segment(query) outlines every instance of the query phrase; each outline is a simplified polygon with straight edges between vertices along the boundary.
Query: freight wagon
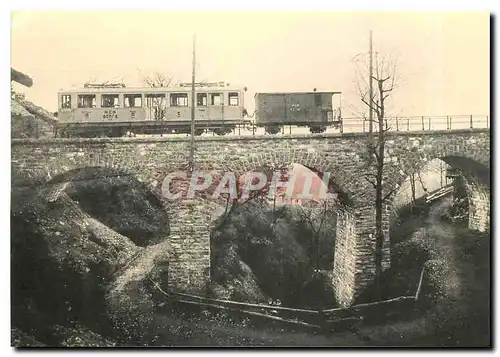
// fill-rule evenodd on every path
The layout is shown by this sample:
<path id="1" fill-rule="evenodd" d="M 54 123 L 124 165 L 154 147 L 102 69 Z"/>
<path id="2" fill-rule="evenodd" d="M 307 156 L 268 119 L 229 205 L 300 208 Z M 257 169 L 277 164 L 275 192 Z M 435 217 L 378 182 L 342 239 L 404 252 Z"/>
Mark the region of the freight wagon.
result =
<path id="1" fill-rule="evenodd" d="M 320 133 L 326 131 L 327 126 L 339 126 L 341 122 L 341 92 L 294 92 L 272 93 L 257 93 L 255 96 L 256 119 L 255 124 L 260 127 L 264 127 L 266 132 L 272 134 L 279 133 L 283 125 L 292 125 L 305 127 L 309 127 L 312 133 Z"/>

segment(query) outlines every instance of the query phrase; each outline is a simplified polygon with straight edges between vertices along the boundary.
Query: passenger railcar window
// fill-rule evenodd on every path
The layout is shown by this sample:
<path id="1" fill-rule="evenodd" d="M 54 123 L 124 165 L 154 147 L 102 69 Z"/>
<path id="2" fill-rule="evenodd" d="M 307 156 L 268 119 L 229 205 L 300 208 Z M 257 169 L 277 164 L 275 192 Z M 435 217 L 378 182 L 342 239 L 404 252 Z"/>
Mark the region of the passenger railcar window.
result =
<path id="1" fill-rule="evenodd" d="M 237 92 L 231 92 L 233 93 L 229 93 L 229 105 L 232 106 L 238 106 L 239 104 L 239 97 Z"/>
<path id="2" fill-rule="evenodd" d="M 207 94 L 205 93 L 198 93 L 197 96 L 197 106 L 207 106 Z"/>
<path id="3" fill-rule="evenodd" d="M 101 107 L 104 108 L 109 108 L 118 107 L 119 105 L 119 95 L 117 94 L 103 94 L 101 98 L 102 98 L 101 103 Z"/>
<path id="4" fill-rule="evenodd" d="M 140 94 L 125 94 L 124 97 L 124 106 L 127 108 L 133 108 L 142 107 L 142 95 Z"/>
<path id="5" fill-rule="evenodd" d="M 71 108 L 71 95 L 62 95 L 61 98 L 61 108 Z"/>
<path id="6" fill-rule="evenodd" d="M 211 94 L 210 95 L 211 101 L 211 105 L 213 105 L 217 106 L 222 105 L 222 94 L 220 93 L 213 93 Z"/>
<path id="7" fill-rule="evenodd" d="M 164 94 L 148 94 L 145 96 L 146 104 L 147 108 L 152 108 L 156 107 L 161 106 L 161 107 L 166 106 L 166 98 Z"/>
<path id="8" fill-rule="evenodd" d="M 96 106 L 96 96 L 94 95 L 78 95 L 78 108 L 95 108 Z"/>
<path id="9" fill-rule="evenodd" d="M 181 107 L 188 106 L 188 94 L 186 93 L 173 93 L 170 95 L 171 101 L 171 106 Z"/>

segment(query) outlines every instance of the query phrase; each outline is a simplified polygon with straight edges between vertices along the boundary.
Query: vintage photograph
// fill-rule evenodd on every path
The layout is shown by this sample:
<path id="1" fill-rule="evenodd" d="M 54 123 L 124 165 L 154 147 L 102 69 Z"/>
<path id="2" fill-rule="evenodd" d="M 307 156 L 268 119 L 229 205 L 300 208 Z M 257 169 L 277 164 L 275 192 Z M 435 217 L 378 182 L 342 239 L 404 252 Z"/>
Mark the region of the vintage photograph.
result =
<path id="1" fill-rule="evenodd" d="M 11 16 L 11 161 L 10 234 L 11 346 L 16 348 L 51 347 L 476 347 L 491 348 L 491 244 L 490 39 L 491 15 L 486 12 L 262 12 L 96 11 L 12 11 Z"/>

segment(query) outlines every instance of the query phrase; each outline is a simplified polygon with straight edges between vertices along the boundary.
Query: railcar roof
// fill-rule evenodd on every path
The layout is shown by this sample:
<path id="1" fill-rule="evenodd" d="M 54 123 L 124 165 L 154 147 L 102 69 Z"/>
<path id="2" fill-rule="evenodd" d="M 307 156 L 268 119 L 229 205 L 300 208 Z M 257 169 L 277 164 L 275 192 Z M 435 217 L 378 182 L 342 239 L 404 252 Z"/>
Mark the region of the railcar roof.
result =
<path id="1" fill-rule="evenodd" d="M 174 92 L 191 92 L 191 87 L 135 87 L 113 88 L 84 88 L 59 89 L 58 93 L 105 93 L 109 94 L 114 93 L 125 93 L 129 94 L 142 93 L 151 93 Z M 196 87 L 195 90 L 197 92 L 229 92 L 242 91 L 245 89 L 242 87 L 227 86 L 225 87 Z"/>

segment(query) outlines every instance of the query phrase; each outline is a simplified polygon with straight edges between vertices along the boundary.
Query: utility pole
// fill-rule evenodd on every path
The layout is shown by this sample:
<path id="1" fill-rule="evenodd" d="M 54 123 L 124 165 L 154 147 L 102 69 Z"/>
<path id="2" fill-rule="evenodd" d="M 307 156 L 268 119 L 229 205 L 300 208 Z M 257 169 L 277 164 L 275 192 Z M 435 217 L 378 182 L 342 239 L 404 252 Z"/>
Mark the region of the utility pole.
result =
<path id="1" fill-rule="evenodd" d="M 370 96 L 369 103 L 370 103 L 369 108 L 369 135 L 370 139 L 372 139 L 373 133 L 373 107 L 372 109 L 373 103 L 373 78 L 372 80 L 373 74 L 373 58 L 372 37 L 372 32 L 370 29 L 369 44 L 369 98 Z"/>
<path id="2" fill-rule="evenodd" d="M 194 159 L 195 137 L 195 80 L 195 72 L 196 62 L 195 51 L 196 33 L 193 36 L 193 48 L 192 69 L 191 104 L 191 131 L 190 154 L 190 171 L 192 172 L 194 169 Z"/>

